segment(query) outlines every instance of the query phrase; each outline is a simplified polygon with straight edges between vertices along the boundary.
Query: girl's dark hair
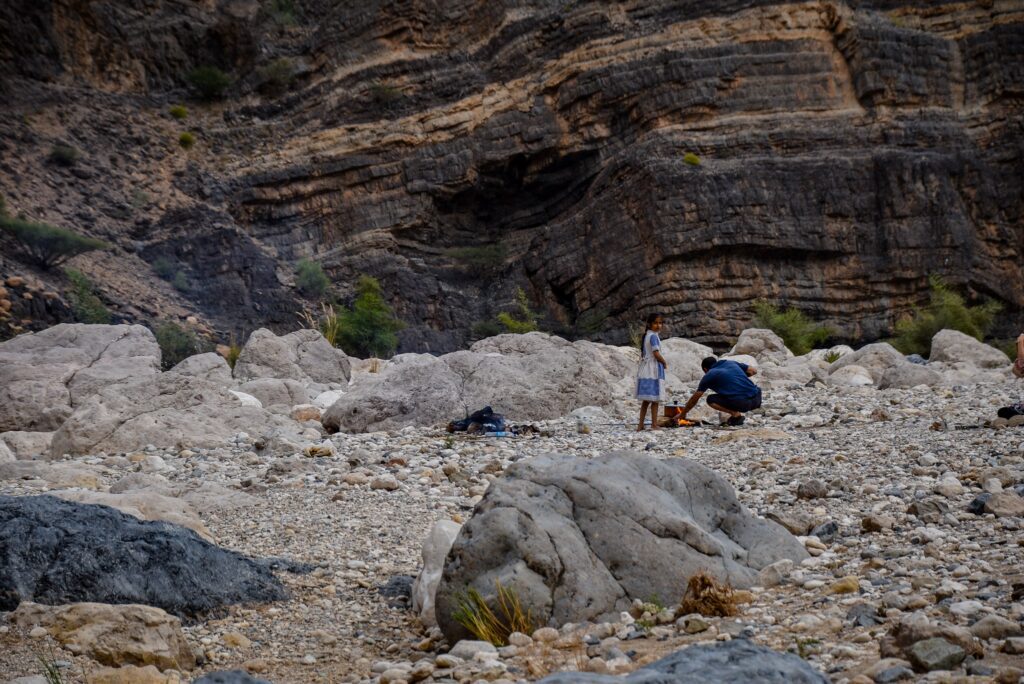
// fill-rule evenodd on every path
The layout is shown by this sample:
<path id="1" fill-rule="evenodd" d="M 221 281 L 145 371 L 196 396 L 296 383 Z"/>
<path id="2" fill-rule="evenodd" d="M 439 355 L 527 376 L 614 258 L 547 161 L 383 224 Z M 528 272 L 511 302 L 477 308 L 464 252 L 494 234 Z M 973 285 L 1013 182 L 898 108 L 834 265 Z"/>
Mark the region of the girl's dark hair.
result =
<path id="1" fill-rule="evenodd" d="M 657 319 L 663 317 L 658 313 L 652 313 L 647 316 L 646 320 L 645 331 L 650 330 L 652 325 Z"/>

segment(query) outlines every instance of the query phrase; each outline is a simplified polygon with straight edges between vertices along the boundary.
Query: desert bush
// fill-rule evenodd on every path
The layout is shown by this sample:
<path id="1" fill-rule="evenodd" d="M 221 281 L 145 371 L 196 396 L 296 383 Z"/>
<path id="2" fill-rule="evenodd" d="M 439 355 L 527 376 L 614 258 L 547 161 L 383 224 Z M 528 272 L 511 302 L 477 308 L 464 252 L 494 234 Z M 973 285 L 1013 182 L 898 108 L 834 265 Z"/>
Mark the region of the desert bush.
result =
<path id="1" fill-rule="evenodd" d="M 160 257 L 153 262 L 152 267 L 155 273 L 162 279 L 167 280 L 171 280 L 174 276 L 176 272 L 176 267 L 174 263 L 165 257 Z"/>
<path id="2" fill-rule="evenodd" d="M 400 90 L 396 87 L 385 83 L 377 82 L 370 85 L 368 92 L 371 100 L 378 105 L 383 106 L 388 106 L 400 98 Z"/>
<path id="3" fill-rule="evenodd" d="M 292 26 L 296 24 L 295 7 L 294 0 L 270 0 L 266 5 L 267 12 L 271 19 L 281 26 Z"/>
<path id="4" fill-rule="evenodd" d="M 465 270 L 474 275 L 483 276 L 492 274 L 499 270 L 504 263 L 506 256 L 505 246 L 499 244 L 472 246 L 453 248 L 446 250 L 445 254 L 458 262 Z"/>
<path id="5" fill-rule="evenodd" d="M 825 341 L 833 332 L 827 327 L 818 325 L 797 309 L 791 307 L 782 312 L 775 306 L 763 300 L 758 300 L 755 304 L 755 321 L 758 326 L 770 329 L 781 337 L 789 349 L 796 355 L 804 355 L 813 349 L 815 345 Z"/>
<path id="6" fill-rule="evenodd" d="M 70 167 L 76 164 L 80 156 L 79 152 L 75 147 L 61 144 L 52 146 L 48 159 L 55 164 L 66 167 Z"/>
<path id="7" fill-rule="evenodd" d="M 204 345 L 194 332 L 172 322 L 165 322 L 156 328 L 154 333 L 162 355 L 162 369 L 168 370 L 190 356 L 204 352 Z"/>
<path id="8" fill-rule="evenodd" d="M 71 284 L 66 294 L 68 301 L 77 321 L 90 324 L 109 324 L 111 320 L 111 313 L 96 294 L 95 286 L 86 276 L 79 271 L 72 269 L 66 269 L 65 273 Z"/>
<path id="9" fill-rule="evenodd" d="M 347 354 L 363 358 L 375 357 L 388 358 L 393 355 L 397 345 L 397 333 L 405 325 L 394 316 L 391 308 L 383 298 L 380 284 L 375 278 L 363 276 L 357 281 L 356 296 L 351 307 L 338 311 L 332 306 L 323 306 L 324 315 L 318 320 L 307 314 L 307 321 L 316 321 L 321 332 L 331 344 L 344 350 Z"/>
<path id="10" fill-rule="evenodd" d="M 691 152 L 687 152 L 683 157 L 683 161 L 688 165 L 697 166 L 701 164 L 701 160 L 696 154 Z"/>
<path id="11" fill-rule="evenodd" d="M 530 634 L 534 631 L 534 622 L 529 612 L 524 610 L 518 597 L 512 589 L 504 587 L 500 582 L 496 582 L 497 602 L 495 609 L 491 607 L 477 590 L 471 587 L 463 594 L 457 597 L 457 607 L 451 617 L 473 634 L 477 639 L 488 642 L 499 647 L 507 645 L 509 635 L 515 632 Z"/>
<path id="12" fill-rule="evenodd" d="M 168 112 L 173 119 L 182 120 L 186 119 L 188 115 L 188 111 L 186 107 L 182 105 L 174 105 L 169 108 Z"/>
<path id="13" fill-rule="evenodd" d="M 133 209 L 139 210 L 145 207 L 151 200 L 149 194 L 144 191 L 136 189 L 132 193 L 130 200 L 130 203 Z"/>
<path id="14" fill-rule="evenodd" d="M 209 101 L 219 99 L 223 96 L 224 91 L 231 85 L 231 78 L 216 66 L 203 66 L 192 70 L 187 75 L 186 79 L 194 91 L 201 99 Z"/>
<path id="15" fill-rule="evenodd" d="M 25 219 L 0 215 L 0 233 L 14 241 L 22 255 L 44 269 L 50 269 L 63 263 L 74 256 L 90 251 L 110 248 L 107 243 L 99 239 L 85 237 L 71 231 L 44 223 L 31 222 Z"/>
<path id="16" fill-rule="evenodd" d="M 483 339 L 501 334 L 506 331 L 503 325 L 495 319 L 477 321 L 471 328 L 471 333 L 474 340 L 478 340 Z"/>
<path id="17" fill-rule="evenodd" d="M 833 363 L 843 356 L 841 353 L 836 351 L 825 352 L 824 359 L 829 364 Z"/>
<path id="18" fill-rule="evenodd" d="M 683 614 L 696 613 L 703 616 L 716 617 L 727 617 L 737 614 L 736 600 L 732 588 L 719 582 L 712 576 L 702 571 L 692 576 L 687 583 L 687 587 L 681 602 L 681 610 Z"/>
<path id="19" fill-rule="evenodd" d="M 276 96 L 286 91 L 295 75 L 295 67 L 292 60 L 286 57 L 276 59 L 260 69 L 258 73 L 260 81 L 259 89 L 266 94 Z"/>
<path id="20" fill-rule="evenodd" d="M 516 310 L 512 312 L 500 312 L 497 317 L 499 323 L 504 327 L 506 332 L 521 334 L 538 330 L 537 320 L 539 315 L 531 309 L 525 291 L 521 288 L 517 288 L 516 297 Z"/>
<path id="21" fill-rule="evenodd" d="M 231 369 L 234 369 L 243 348 L 232 339 L 225 356 L 225 359 Z"/>
<path id="22" fill-rule="evenodd" d="M 309 259 L 301 259 L 296 266 L 296 285 L 305 296 L 318 299 L 324 297 L 330 285 L 330 281 L 320 264 Z"/>
<path id="23" fill-rule="evenodd" d="M 174 275 L 171 281 L 173 287 L 180 292 L 187 293 L 191 290 L 191 284 L 184 272 L 178 270 Z"/>
<path id="24" fill-rule="evenodd" d="M 997 302 L 989 300 L 974 306 L 967 306 L 963 297 L 948 286 L 940 276 L 932 276 L 929 280 L 929 304 L 923 308 L 915 307 L 913 315 L 896 323 L 893 345 L 905 354 L 916 353 L 926 357 L 930 352 L 931 338 L 942 329 L 958 330 L 981 341 L 988 332 L 1003 306 Z"/>
<path id="25" fill-rule="evenodd" d="M 178 143 L 182 148 L 187 150 L 192 148 L 194 146 L 196 139 L 194 135 L 190 132 L 185 131 L 181 133 L 178 139 Z"/>

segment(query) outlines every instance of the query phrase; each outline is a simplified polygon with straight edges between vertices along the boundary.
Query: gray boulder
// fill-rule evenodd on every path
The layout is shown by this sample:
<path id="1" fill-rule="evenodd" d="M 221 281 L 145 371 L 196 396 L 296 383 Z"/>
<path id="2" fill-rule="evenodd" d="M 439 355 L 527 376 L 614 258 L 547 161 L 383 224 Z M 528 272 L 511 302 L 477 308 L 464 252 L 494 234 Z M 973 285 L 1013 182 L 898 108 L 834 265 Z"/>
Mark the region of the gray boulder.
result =
<path id="1" fill-rule="evenodd" d="M 233 385 L 232 371 L 226 360 L 219 354 L 212 352 L 209 352 L 188 357 L 176 365 L 169 371 L 179 375 L 199 378 L 222 387 L 228 387 Z"/>
<path id="2" fill-rule="evenodd" d="M 934 386 L 940 384 L 943 379 L 942 374 L 929 367 L 907 362 L 886 368 L 878 380 L 877 389 L 900 388 L 909 388 L 921 385 Z"/>
<path id="3" fill-rule="evenodd" d="M 152 333 L 141 325 L 105 325 L 61 324 L 36 333 L 23 334 L 0 344 L 0 432 L 13 430 L 46 431 L 56 430 L 82 401 L 103 388 L 127 378 L 139 378 L 159 373 L 161 352 Z"/>
<path id="4" fill-rule="evenodd" d="M 755 682 L 759 684 L 826 684 L 829 680 L 804 660 L 793 655 L 777 652 L 744 639 L 737 639 L 716 644 L 689 646 L 622 677 L 573 672 L 556 673 L 539 681 L 548 684 L 698 684 L 725 682 Z"/>
<path id="5" fill-rule="evenodd" d="M 350 363 L 346 353 L 333 347 L 318 331 L 305 329 L 279 336 L 266 329 L 259 329 L 252 333 L 242 350 L 233 370 L 234 378 L 243 382 L 260 378 L 273 378 L 293 380 L 318 391 L 333 389 L 347 385 L 351 374 Z"/>
<path id="6" fill-rule="evenodd" d="M 948 363 L 952 364 L 961 362 L 970 364 L 977 368 L 1004 368 L 1010 365 L 1011 361 L 1007 355 L 1001 351 L 970 336 L 955 330 L 944 329 L 935 334 L 932 339 L 929 361 Z"/>
<path id="7" fill-rule="evenodd" d="M 55 433 L 50 452 L 56 458 L 66 454 L 127 451 L 147 445 L 170 446 L 182 444 L 198 447 L 218 447 L 240 431 L 258 434 L 270 428 L 297 429 L 297 424 L 260 408 L 244 406 L 227 390 L 205 380 L 168 372 L 149 378 L 106 388 L 83 402 Z"/>
<path id="8" fill-rule="evenodd" d="M 237 389 L 241 392 L 256 398 L 266 408 L 276 407 L 279 413 L 282 408 L 286 414 L 294 406 L 300 404 L 308 404 L 311 400 L 303 384 L 293 380 L 272 378 L 260 378 L 243 384 Z"/>
<path id="9" fill-rule="evenodd" d="M 808 556 L 801 543 L 780 525 L 756 517 L 740 505 L 731 486 L 709 468 L 684 458 L 664 462 L 638 453 L 615 452 L 591 460 L 565 455 L 548 455 L 517 463 L 491 485 L 471 519 L 464 525 L 450 551 L 435 598 L 437 622 L 451 644 L 469 635 L 451 616 L 463 591 L 473 586 L 487 599 L 495 598 L 495 581 L 513 589 L 536 620 L 553 626 L 607 617 L 629 607 L 631 599 L 655 596 L 674 601 L 691 576 L 702 570 L 738 588 L 755 584 L 759 570 L 785 557 L 798 563 Z"/>
<path id="10" fill-rule="evenodd" d="M 771 330 L 754 328 L 743 330 L 734 346 L 727 356 L 748 355 L 753 357 L 762 363 L 769 362 L 781 365 L 794 355 L 786 346 L 781 337 Z"/>
<path id="11" fill-rule="evenodd" d="M 159 607 L 180 617 L 200 614 L 229 604 L 280 600 L 286 598 L 282 585 L 265 565 L 207 542 L 191 530 L 168 523 L 144 521 L 105 506 L 73 503 L 50 496 L 14 497 L 0 496 L 0 611 L 12 611 L 22 599 L 50 605 L 86 602 L 122 604 L 135 603 Z"/>
<path id="12" fill-rule="evenodd" d="M 699 381 L 703 374 L 701 367 L 701 361 L 708 356 L 714 355 L 712 348 L 684 338 L 668 338 L 662 340 L 662 353 L 669 366 L 669 372 L 679 380 L 685 382 Z M 636 369 L 634 364 L 624 370 L 628 374 Z"/>
<path id="13" fill-rule="evenodd" d="M 191 684 L 272 684 L 267 680 L 256 678 L 242 670 L 231 670 L 229 671 L 219 671 L 208 673 L 194 680 Z"/>
<path id="14" fill-rule="evenodd" d="M 745 639 L 736 639 L 715 644 L 690 646 L 635 671 L 624 677 L 572 672 L 555 673 L 539 681 L 543 684 L 699 684 L 737 682 L 747 682 L 759 684 L 827 684 L 830 680 L 804 660 L 794 655 L 778 652 Z"/>
<path id="15" fill-rule="evenodd" d="M 6 445 L 17 459 L 24 460 L 45 457 L 49 452 L 52 441 L 53 433 L 49 432 L 11 431 L 0 433 L 0 442 Z"/>
<path id="16" fill-rule="evenodd" d="M 830 375 L 847 366 L 854 365 L 861 367 L 868 371 L 875 383 L 879 382 L 885 371 L 892 367 L 908 363 L 903 354 L 887 343 L 871 343 L 851 353 L 845 354 L 830 365 L 829 370 Z"/>
<path id="17" fill-rule="evenodd" d="M 15 456 L 3 441 L 0 441 L 0 464 L 5 463 L 13 462 L 15 460 Z"/>

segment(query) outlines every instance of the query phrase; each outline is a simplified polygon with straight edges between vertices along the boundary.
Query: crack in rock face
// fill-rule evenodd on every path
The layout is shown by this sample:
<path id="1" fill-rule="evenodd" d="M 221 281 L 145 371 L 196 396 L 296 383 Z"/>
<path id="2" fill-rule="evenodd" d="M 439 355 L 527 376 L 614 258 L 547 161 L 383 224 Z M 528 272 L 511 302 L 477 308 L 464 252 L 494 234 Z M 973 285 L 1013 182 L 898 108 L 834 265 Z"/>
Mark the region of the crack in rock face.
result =
<path id="1" fill-rule="evenodd" d="M 436 597 L 437 621 L 451 644 L 469 634 L 452 617 L 462 593 L 472 586 L 488 600 L 496 598 L 496 582 L 512 589 L 539 624 L 558 625 L 586 620 L 601 620 L 628 607 L 634 598 L 646 600 L 653 596 L 666 603 L 680 600 L 690 576 L 703 571 L 738 588 L 752 586 L 759 570 L 781 559 L 801 561 L 808 556 L 801 543 L 779 524 L 756 517 L 739 503 L 732 488 L 718 473 L 688 459 L 658 460 L 636 452 L 620 451 L 589 459 L 554 453 L 516 464 L 491 485 L 469 522 L 463 528 L 450 551 Z"/>

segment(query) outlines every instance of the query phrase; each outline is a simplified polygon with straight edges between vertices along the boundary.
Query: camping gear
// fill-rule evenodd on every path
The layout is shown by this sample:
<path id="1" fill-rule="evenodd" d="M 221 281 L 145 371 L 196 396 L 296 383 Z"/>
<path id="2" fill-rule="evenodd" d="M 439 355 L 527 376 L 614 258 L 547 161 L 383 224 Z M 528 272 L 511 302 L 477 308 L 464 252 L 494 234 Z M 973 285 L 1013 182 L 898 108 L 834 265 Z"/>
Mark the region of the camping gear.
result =
<path id="1" fill-rule="evenodd" d="M 506 428 L 506 423 L 503 415 L 494 413 L 492 407 L 487 406 L 482 409 L 471 414 L 462 420 L 449 422 L 447 426 L 448 432 L 489 433 L 504 432 Z"/>

